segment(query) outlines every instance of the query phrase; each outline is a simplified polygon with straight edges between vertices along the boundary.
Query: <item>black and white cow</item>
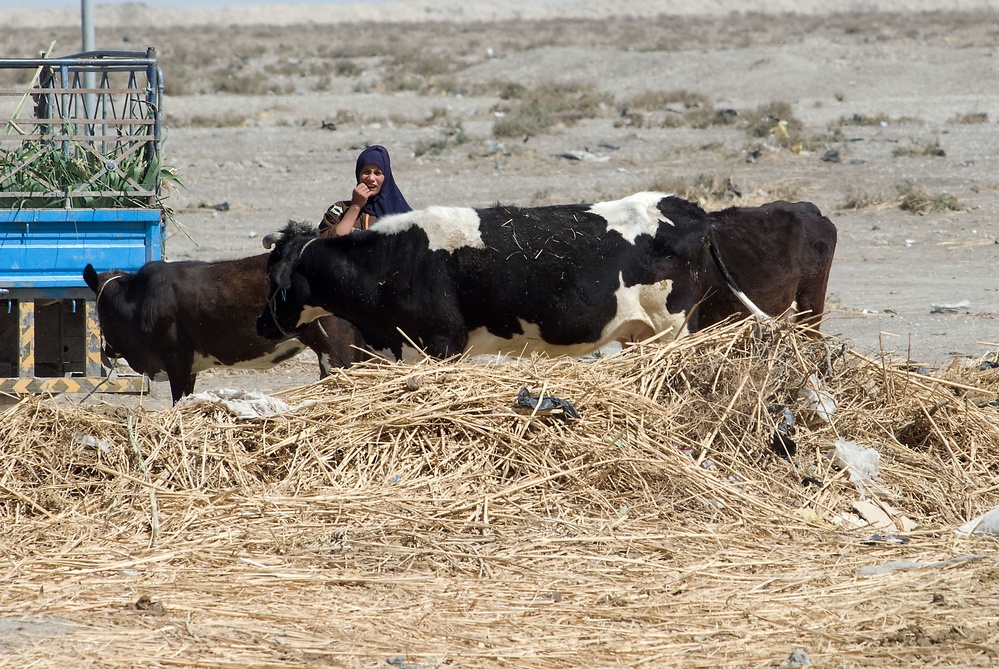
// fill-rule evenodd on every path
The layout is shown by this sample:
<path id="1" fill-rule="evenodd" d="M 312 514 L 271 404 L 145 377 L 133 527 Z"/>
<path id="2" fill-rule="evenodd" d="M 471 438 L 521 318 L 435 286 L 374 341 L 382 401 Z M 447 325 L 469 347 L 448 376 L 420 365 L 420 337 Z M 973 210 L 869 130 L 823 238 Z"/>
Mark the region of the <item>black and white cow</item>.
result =
<path id="1" fill-rule="evenodd" d="M 100 327 L 105 341 L 104 352 L 111 359 L 123 357 L 133 369 L 159 381 L 165 374 L 170 383 L 173 402 L 193 392 L 198 371 L 221 366 L 251 369 L 266 369 L 291 358 L 308 346 L 319 356 L 321 376 L 327 375 L 333 366 L 347 366 L 358 359 L 359 352 L 351 348 L 353 337 L 348 323 L 332 317 L 321 318 L 293 335 L 267 340 L 256 333 L 256 320 L 268 297 L 267 253 L 243 259 L 213 262 L 149 262 L 134 273 L 115 271 L 98 273 L 89 263 L 83 271 L 83 279 L 95 294 Z"/>
<path id="2" fill-rule="evenodd" d="M 268 338 L 285 338 L 316 318 L 333 312 L 357 325 L 370 348 L 389 351 L 398 359 L 408 359 L 414 346 L 437 358 L 463 353 L 584 355 L 612 341 L 638 341 L 666 331 L 674 337 L 716 321 L 703 318 L 696 306 L 701 300 L 724 292 L 737 296 L 740 306 L 725 316 L 744 311 L 765 316 L 727 277 L 727 265 L 741 269 L 743 249 L 730 248 L 722 256 L 714 235 L 729 224 L 712 220 L 698 205 L 664 193 L 644 192 L 613 202 L 523 208 L 503 206 L 480 209 L 438 207 L 382 218 L 371 229 L 335 239 L 318 239 L 314 230 L 290 226 L 277 236 L 269 263 L 272 290 L 268 305 L 258 320 L 258 332 Z M 734 226 L 729 237 L 742 239 Z M 791 304 L 775 305 L 782 311 Z"/>

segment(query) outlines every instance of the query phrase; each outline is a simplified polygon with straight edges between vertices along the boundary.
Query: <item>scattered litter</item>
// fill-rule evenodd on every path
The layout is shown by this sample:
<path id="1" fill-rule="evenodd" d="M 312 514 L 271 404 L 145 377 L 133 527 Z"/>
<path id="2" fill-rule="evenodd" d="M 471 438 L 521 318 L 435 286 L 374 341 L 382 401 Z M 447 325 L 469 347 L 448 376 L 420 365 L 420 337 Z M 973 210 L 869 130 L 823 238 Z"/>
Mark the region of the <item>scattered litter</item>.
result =
<path id="1" fill-rule="evenodd" d="M 814 509 L 806 507 L 802 507 L 794 510 L 793 515 L 812 525 L 823 527 L 831 527 L 831 525 L 822 519 Z"/>
<path id="2" fill-rule="evenodd" d="M 852 529 L 857 529 L 869 526 L 867 521 L 855 513 L 845 512 L 839 512 L 834 514 L 831 518 L 832 523 L 837 526 Z"/>
<path id="3" fill-rule="evenodd" d="M 567 422 L 571 419 L 580 419 L 580 415 L 568 401 L 552 396 L 540 396 L 535 399 L 524 385 L 518 392 L 515 408 L 518 412 L 539 415 L 556 415 Z"/>
<path id="4" fill-rule="evenodd" d="M 793 458 L 797 451 L 797 446 L 791 437 L 795 431 L 795 422 L 793 413 L 789 407 L 782 405 L 778 405 L 770 408 L 772 413 L 780 413 L 770 445 L 771 450 L 779 457 L 788 461 Z"/>
<path id="5" fill-rule="evenodd" d="M 973 534 L 988 534 L 999 535 L 999 505 L 985 514 L 974 519 L 966 523 L 957 529 L 957 533 L 962 536 L 969 536 Z"/>
<path id="6" fill-rule="evenodd" d="M 852 508 L 872 527 L 883 530 L 894 529 L 895 526 L 891 516 L 878 506 L 871 502 L 863 500 L 858 500 L 852 504 Z"/>
<path id="7" fill-rule="evenodd" d="M 916 529 L 916 523 L 904 515 L 901 511 L 882 501 L 877 504 L 866 500 L 859 500 L 852 504 L 853 510 L 860 514 L 872 527 L 879 530 L 910 532 Z"/>
<path id="8" fill-rule="evenodd" d="M 812 373 L 808 378 L 807 382 L 798 392 L 798 396 L 805 400 L 808 408 L 820 421 L 830 424 L 832 415 L 836 409 L 836 403 L 832 395 L 827 391 L 823 389 L 822 384 L 816 373 Z"/>
<path id="9" fill-rule="evenodd" d="M 770 446 L 772 452 L 783 460 L 790 461 L 797 454 L 797 445 L 790 437 L 778 430 L 776 430 L 773 434 Z"/>
<path id="10" fill-rule="evenodd" d="M 397 656 L 386 660 L 385 660 L 387 664 L 396 668 L 397 669 L 423 669 L 429 666 L 437 666 L 438 663 L 435 661 L 431 664 L 427 663 L 413 664 L 408 662 L 406 658 L 401 656 Z"/>
<path id="11" fill-rule="evenodd" d="M 809 666 L 811 662 L 809 655 L 804 650 L 796 649 L 791 652 L 787 658 L 780 663 L 779 667 L 794 668 L 799 668 Z"/>
<path id="12" fill-rule="evenodd" d="M 849 471 L 851 480 L 861 495 L 866 495 L 869 487 L 877 488 L 875 481 L 879 474 L 880 455 L 874 448 L 866 448 L 841 438 L 835 441 L 833 449 L 827 453 L 827 457 L 836 465 Z"/>
<path id="13" fill-rule="evenodd" d="M 866 545 L 887 544 L 896 544 L 901 545 L 908 544 L 912 541 L 908 537 L 892 535 L 883 535 L 875 533 L 871 535 L 865 540 L 862 542 Z"/>
<path id="14" fill-rule="evenodd" d="M 890 561 L 881 565 L 860 567 L 857 572 L 865 576 L 877 576 L 891 573 L 895 571 L 906 571 L 920 569 L 927 569 L 942 568 L 964 563 L 979 559 L 986 556 L 980 555 L 967 555 L 943 560 L 926 563 L 903 560 Z"/>
<path id="15" fill-rule="evenodd" d="M 510 153 L 503 142 L 498 142 L 491 139 L 488 139 L 483 142 L 483 146 L 488 155 L 499 153 L 506 156 L 510 156 Z"/>
<path id="16" fill-rule="evenodd" d="M 950 304 L 932 304 L 931 307 L 930 313 L 935 314 L 949 314 L 958 313 L 962 310 L 967 309 L 970 305 L 970 300 L 963 300 L 959 302 Z"/>
<path id="17" fill-rule="evenodd" d="M 605 162 L 609 161 L 609 156 L 603 156 L 592 153 L 586 149 L 582 151 L 568 151 L 563 153 L 559 156 L 567 159 L 576 160 L 598 162 Z"/>
<path id="18" fill-rule="evenodd" d="M 740 492 L 744 492 L 746 488 L 744 484 L 744 479 L 737 475 L 729 475 L 726 480 L 729 484 L 736 490 Z"/>
<path id="19" fill-rule="evenodd" d="M 245 419 L 267 417 L 289 413 L 312 402 L 305 402 L 294 407 L 283 401 L 259 392 L 230 389 L 216 389 L 188 395 L 177 402 L 177 407 L 204 402 L 221 406 L 225 408 L 236 417 Z"/>
<path id="20" fill-rule="evenodd" d="M 108 453 L 111 449 L 111 445 L 107 440 L 94 437 L 93 435 L 80 433 L 74 433 L 72 437 L 72 443 L 97 449 L 104 453 Z"/>
<path id="21" fill-rule="evenodd" d="M 206 208 L 224 212 L 229 211 L 230 207 L 229 202 L 224 202 L 216 204 L 208 204 L 202 203 L 197 206 L 200 208 Z"/>

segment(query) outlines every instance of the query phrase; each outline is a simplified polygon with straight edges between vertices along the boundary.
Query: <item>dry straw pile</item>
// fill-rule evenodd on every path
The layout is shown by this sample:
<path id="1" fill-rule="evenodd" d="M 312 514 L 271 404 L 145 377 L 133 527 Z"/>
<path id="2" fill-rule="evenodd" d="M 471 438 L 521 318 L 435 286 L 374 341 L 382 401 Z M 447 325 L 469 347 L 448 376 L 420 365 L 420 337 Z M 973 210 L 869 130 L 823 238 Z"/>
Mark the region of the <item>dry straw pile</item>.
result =
<path id="1" fill-rule="evenodd" d="M 999 381 L 996 370 L 954 366 L 931 377 L 858 356 L 839 343 L 742 321 L 667 344 L 647 344 L 604 359 L 361 365 L 280 397 L 292 408 L 270 417 L 238 418 L 224 401 L 198 401 L 156 412 L 32 397 L 6 410 L 2 419 L 0 667 L 122 666 L 281 667 L 324 666 L 716 667 L 817 666 L 984 666 L 996 663 L 999 646 L 999 553 L 994 535 L 959 536 L 954 529 L 999 504 Z M 581 418 L 517 412 L 520 387 L 572 403 Z M 837 445 L 877 459 L 872 470 L 834 453 Z M 828 423 L 813 409 L 816 397 L 836 404 Z"/>

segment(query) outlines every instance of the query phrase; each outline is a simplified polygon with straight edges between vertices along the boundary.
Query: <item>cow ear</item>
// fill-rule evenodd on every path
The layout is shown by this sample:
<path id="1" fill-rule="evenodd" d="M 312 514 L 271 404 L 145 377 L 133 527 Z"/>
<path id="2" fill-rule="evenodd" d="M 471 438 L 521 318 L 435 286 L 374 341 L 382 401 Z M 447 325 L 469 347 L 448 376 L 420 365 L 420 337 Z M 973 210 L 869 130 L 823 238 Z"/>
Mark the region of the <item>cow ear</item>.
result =
<path id="1" fill-rule="evenodd" d="M 96 295 L 99 289 L 99 280 L 98 275 L 92 264 L 88 263 L 83 271 L 83 278 L 87 285 Z"/>

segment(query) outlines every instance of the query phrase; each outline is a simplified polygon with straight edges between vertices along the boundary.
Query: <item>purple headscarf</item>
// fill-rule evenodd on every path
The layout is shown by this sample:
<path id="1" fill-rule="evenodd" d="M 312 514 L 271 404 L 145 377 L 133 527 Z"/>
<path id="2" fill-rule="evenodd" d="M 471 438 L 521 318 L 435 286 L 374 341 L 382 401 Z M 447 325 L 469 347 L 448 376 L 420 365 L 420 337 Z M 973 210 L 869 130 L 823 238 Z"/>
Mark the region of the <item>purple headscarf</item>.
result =
<path id="1" fill-rule="evenodd" d="M 371 145 L 362 151 L 356 161 L 355 173 L 356 181 L 360 183 L 360 174 L 364 165 L 369 164 L 377 165 L 385 176 L 381 189 L 376 196 L 370 198 L 361 210 L 378 218 L 391 214 L 408 212 L 412 210 L 396 183 L 392 174 L 388 151 L 382 145 Z"/>

